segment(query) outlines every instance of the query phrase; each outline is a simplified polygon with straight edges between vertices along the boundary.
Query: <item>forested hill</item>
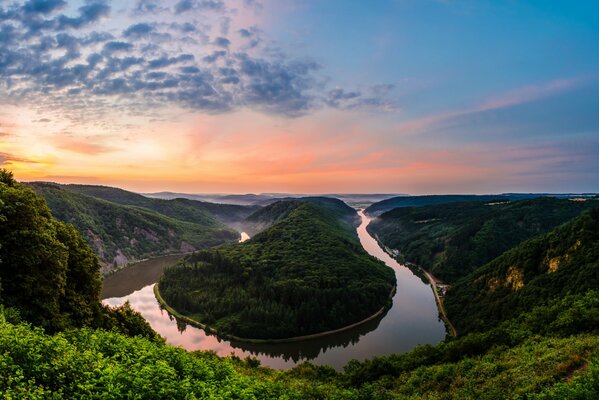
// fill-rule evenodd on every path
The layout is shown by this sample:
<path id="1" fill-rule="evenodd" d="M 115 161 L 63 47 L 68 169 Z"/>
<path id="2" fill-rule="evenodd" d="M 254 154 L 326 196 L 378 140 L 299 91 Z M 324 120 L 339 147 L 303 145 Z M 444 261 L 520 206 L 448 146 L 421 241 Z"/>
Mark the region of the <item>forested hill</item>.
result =
<path id="1" fill-rule="evenodd" d="M 320 203 L 291 201 L 272 204 L 269 210 L 285 215 L 273 225 L 244 243 L 222 246 L 216 249 L 195 253 L 165 272 L 159 283 L 159 288 L 165 301 L 182 314 L 209 325 L 221 333 L 247 338 L 277 339 L 311 334 L 339 328 L 359 321 L 370 316 L 386 305 L 395 282 L 395 273 L 381 262 L 367 254 L 360 244 L 354 228 L 343 221 L 326 206 Z"/>
<path id="2" fill-rule="evenodd" d="M 589 199 L 585 201 L 577 201 L 547 197 L 499 203 L 475 202 L 452 203 L 419 207 L 396 208 L 381 215 L 370 223 L 368 227 L 369 232 L 376 235 L 383 244 L 392 249 L 399 249 L 402 260 L 414 263 L 430 271 L 439 278 L 450 283 L 464 276 L 525 240 L 544 233 L 573 218 L 589 207 L 599 204 L 598 199 Z"/>
<path id="3" fill-rule="evenodd" d="M 66 190 L 83 194 L 123 205 L 137 206 L 153 210 L 170 217 L 190 222 L 195 222 L 201 224 L 210 223 L 213 218 L 227 224 L 234 224 L 238 223 L 260 208 L 259 206 L 246 206 L 230 204 L 220 204 L 182 198 L 166 199 L 151 198 L 135 193 L 118 188 L 94 185 L 87 185 L 70 184 L 59 186 Z"/>
<path id="4" fill-rule="evenodd" d="M 302 203 L 312 203 L 327 211 L 330 215 L 335 217 L 342 222 L 354 226 L 359 225 L 359 218 L 355 210 L 339 199 L 327 197 L 304 197 L 300 198 L 292 198 L 282 199 L 260 209 L 249 216 L 242 223 L 242 228 L 252 236 L 287 217 L 290 212 Z"/>
<path id="5" fill-rule="evenodd" d="M 510 199 L 510 197 L 506 195 L 423 195 L 421 196 L 400 196 L 387 199 L 374 203 L 365 209 L 365 212 L 370 215 L 375 216 L 379 215 L 387 211 L 400 207 L 419 207 L 431 205 L 443 204 L 461 202 L 471 202 L 476 201 L 481 202 L 502 201 L 506 201 Z"/>
<path id="6" fill-rule="evenodd" d="M 460 332 L 483 331 L 536 306 L 543 305 L 556 298 L 562 298 L 569 294 L 583 293 L 591 289 L 599 289 L 599 207 L 594 207 L 567 223 L 542 236 L 528 240 L 485 265 L 456 283 L 449 291 L 445 301 L 446 309 L 451 320 Z M 568 321 L 538 320 L 539 324 L 549 323 L 559 325 Z M 577 323 L 584 324 L 589 322 L 582 319 Z M 594 311 L 599 318 L 599 309 Z"/>
<path id="7" fill-rule="evenodd" d="M 46 199 L 54 217 L 60 220 L 73 224 L 90 245 L 95 254 L 99 256 L 102 267 L 102 272 L 106 273 L 124 264 L 149 257 L 165 254 L 187 252 L 237 240 L 239 234 L 207 214 L 193 209 L 171 208 L 181 212 L 181 219 L 170 217 L 153 210 L 140 207 L 121 205 L 72 191 L 65 190 L 60 186 L 49 183 L 30 183 L 29 186 Z M 177 215 L 174 211 L 170 215 Z"/>

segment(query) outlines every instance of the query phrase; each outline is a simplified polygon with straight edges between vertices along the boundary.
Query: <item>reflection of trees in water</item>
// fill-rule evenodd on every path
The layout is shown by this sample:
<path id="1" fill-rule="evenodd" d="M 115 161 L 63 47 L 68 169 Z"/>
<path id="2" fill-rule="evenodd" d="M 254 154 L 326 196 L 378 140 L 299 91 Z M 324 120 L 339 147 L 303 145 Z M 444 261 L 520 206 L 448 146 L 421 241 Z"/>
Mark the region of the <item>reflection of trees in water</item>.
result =
<path id="1" fill-rule="evenodd" d="M 187 323 L 183 322 L 185 321 L 180 321 L 179 319 L 175 318 L 177 326 L 177 330 L 182 334 L 184 333 L 187 327 Z"/>
<path id="2" fill-rule="evenodd" d="M 382 315 L 372 320 L 351 329 L 345 331 L 315 339 L 298 342 L 271 344 L 258 344 L 232 341 L 231 346 L 251 353 L 256 356 L 281 357 L 286 361 L 292 360 L 294 362 L 310 360 L 314 359 L 329 349 L 340 347 L 346 347 L 358 343 L 361 337 L 376 329 L 388 311 L 385 311 Z"/>
<path id="3" fill-rule="evenodd" d="M 232 348 L 237 348 L 250 353 L 255 356 L 265 356 L 273 358 L 282 358 L 286 361 L 292 360 L 295 363 L 314 359 L 329 349 L 340 347 L 345 347 L 358 343 L 361 337 L 376 329 L 391 307 L 389 307 L 383 314 L 372 320 L 346 331 L 341 332 L 314 339 L 296 342 L 284 343 L 252 343 L 237 341 L 227 341 Z M 161 307 L 169 316 L 171 320 L 175 319 L 180 333 L 184 332 L 188 324 L 176 318 Z M 220 343 L 221 339 L 218 336 L 202 330 L 205 335 L 217 337 Z"/>

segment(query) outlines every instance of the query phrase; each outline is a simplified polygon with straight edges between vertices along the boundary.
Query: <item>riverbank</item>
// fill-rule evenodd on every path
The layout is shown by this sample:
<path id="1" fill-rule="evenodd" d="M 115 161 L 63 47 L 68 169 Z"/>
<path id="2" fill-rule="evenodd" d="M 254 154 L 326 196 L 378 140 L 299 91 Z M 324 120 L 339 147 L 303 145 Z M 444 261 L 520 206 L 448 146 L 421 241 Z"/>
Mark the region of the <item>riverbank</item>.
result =
<path id="1" fill-rule="evenodd" d="M 421 267 L 418 267 L 425 275 L 429 281 L 433 290 L 437 303 L 439 310 L 446 325 L 449 329 L 453 337 L 457 337 L 457 331 L 447 316 L 446 312 L 444 308 L 442 300 L 438 293 L 437 284 L 437 279 L 429 272 Z"/>
<path id="2" fill-rule="evenodd" d="M 142 263 L 159 259 L 164 258 L 175 256 L 183 256 L 193 254 L 193 252 L 177 252 L 173 253 L 161 254 L 150 257 L 147 257 L 143 259 L 136 260 L 123 264 L 116 268 L 110 270 L 102 274 L 102 279 L 110 276 L 125 269 L 136 265 Z"/>
<path id="3" fill-rule="evenodd" d="M 421 267 L 411 263 L 404 263 L 405 266 L 418 276 L 424 276 L 429 283 L 433 291 L 435 298 L 438 310 L 448 330 L 453 337 L 457 337 L 457 331 L 449 319 L 444 308 L 442 300 L 438 294 L 437 287 L 437 280 L 428 271 Z M 398 250 L 391 249 L 382 243 L 376 234 L 371 235 L 378 244 L 388 255 L 394 259 L 396 259 L 399 252 Z M 421 274 L 417 273 L 421 271 Z"/>
<path id="4" fill-rule="evenodd" d="M 375 313 L 368 317 L 355 323 L 337 329 L 311 334 L 287 338 L 273 339 L 265 339 L 245 338 L 227 334 L 221 334 L 215 329 L 207 325 L 181 314 L 168 305 L 161 295 L 159 289 L 157 282 L 153 288 L 156 299 L 161 306 L 168 312 L 178 319 L 184 322 L 201 329 L 208 333 L 219 337 L 223 339 L 255 344 L 268 344 L 291 343 L 304 341 L 321 338 L 346 331 L 366 323 L 375 319 L 380 316 L 391 306 L 393 297 L 397 288 L 395 285 L 390 293 L 386 304 Z"/>

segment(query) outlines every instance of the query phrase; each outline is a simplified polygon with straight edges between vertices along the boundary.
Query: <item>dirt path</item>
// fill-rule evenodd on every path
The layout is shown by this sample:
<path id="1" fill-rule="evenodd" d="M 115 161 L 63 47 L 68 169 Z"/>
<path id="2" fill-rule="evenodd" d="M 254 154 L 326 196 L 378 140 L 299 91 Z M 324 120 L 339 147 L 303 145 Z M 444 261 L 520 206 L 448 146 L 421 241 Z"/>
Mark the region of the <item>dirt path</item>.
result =
<path id="1" fill-rule="evenodd" d="M 447 326 L 448 326 L 453 337 L 457 337 L 457 331 L 447 316 L 441 299 L 438 294 L 436 280 L 432 274 L 422 268 L 420 268 L 424 273 L 429 281 L 431 285 L 437 302 L 438 308 Z"/>

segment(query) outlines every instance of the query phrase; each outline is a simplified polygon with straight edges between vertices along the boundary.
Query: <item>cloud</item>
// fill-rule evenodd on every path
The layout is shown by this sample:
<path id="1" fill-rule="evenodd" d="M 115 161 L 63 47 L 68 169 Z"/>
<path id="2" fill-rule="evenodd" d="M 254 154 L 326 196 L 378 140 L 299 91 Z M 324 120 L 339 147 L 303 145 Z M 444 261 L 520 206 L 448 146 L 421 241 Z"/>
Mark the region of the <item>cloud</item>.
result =
<path id="1" fill-rule="evenodd" d="M 93 143 L 88 140 L 83 141 L 70 137 L 66 136 L 62 136 L 52 141 L 60 148 L 72 152 L 81 154 L 90 155 L 95 155 L 102 154 L 114 151 L 115 149 L 109 146 L 104 145 L 96 143 Z"/>
<path id="2" fill-rule="evenodd" d="M 175 57 L 168 57 L 164 56 L 156 59 L 151 60 L 148 62 L 148 66 L 150 69 L 154 69 L 163 68 L 175 64 L 182 63 L 188 61 L 192 61 L 196 58 L 190 54 L 182 54 Z"/>
<path id="3" fill-rule="evenodd" d="M 157 0 L 138 0 L 136 4 L 133 9 L 133 15 L 142 15 L 153 14 L 159 12 L 167 10 L 165 7 L 161 6 L 161 2 Z"/>
<path id="4" fill-rule="evenodd" d="M 23 157 L 19 157 L 5 152 L 0 152 L 0 166 L 10 166 L 14 163 L 39 164 L 38 163 L 40 162 Z"/>
<path id="5" fill-rule="evenodd" d="M 214 40 L 214 44 L 219 47 L 226 48 L 228 48 L 231 43 L 227 38 L 222 37 L 218 37 Z"/>
<path id="6" fill-rule="evenodd" d="M 130 43 L 121 41 L 112 41 L 105 43 L 103 47 L 103 53 L 106 54 L 111 54 L 119 52 L 127 51 L 131 50 L 134 46 Z"/>
<path id="7" fill-rule="evenodd" d="M 140 23 L 132 25 L 123 32 L 123 36 L 127 38 L 131 37 L 134 38 L 146 37 L 155 29 L 151 24 L 145 23 Z"/>
<path id="8" fill-rule="evenodd" d="M 92 1 L 79 8 L 79 17 L 70 17 L 62 15 L 58 17 L 58 30 L 71 28 L 78 29 L 88 25 L 97 21 L 102 17 L 109 16 L 110 8 L 104 1 Z"/>
<path id="9" fill-rule="evenodd" d="M 270 114 L 297 117 L 320 107 L 349 108 L 384 108 L 388 106 L 390 91 L 383 88 L 366 88 L 361 90 L 327 89 L 318 63 L 310 60 L 298 60 L 279 51 L 273 52 L 262 46 L 262 31 L 256 26 L 242 27 L 232 19 L 240 10 L 228 9 L 221 0 L 184 0 L 165 5 L 159 1 L 141 0 L 117 15 L 111 15 L 109 3 L 99 0 L 88 0 L 74 10 L 61 0 L 31 0 L 19 3 L 0 3 L 0 98 L 30 104 L 33 108 L 61 109 L 64 114 L 81 122 L 92 115 L 108 115 L 113 111 L 153 115 L 156 107 L 173 106 L 200 112 L 219 113 L 248 108 Z M 124 18 L 127 27 L 119 34 L 113 34 L 115 23 L 104 29 L 101 18 Z M 245 7 L 258 7 L 256 2 L 246 2 Z"/>
<path id="10" fill-rule="evenodd" d="M 23 11 L 28 14 L 41 14 L 46 15 L 64 7 L 67 3 L 63 0 L 30 0 L 23 5 Z"/>
<path id="11" fill-rule="evenodd" d="M 303 62 L 297 61 L 288 63 L 272 62 L 262 59 L 254 59 L 245 54 L 240 54 L 236 56 L 239 61 L 239 70 L 243 89 L 241 95 L 243 104 L 255 106 L 260 109 L 269 113 L 293 116 L 301 115 L 309 111 L 312 106 L 313 98 L 309 92 L 315 85 L 311 74 L 320 68 L 318 64 L 311 62 Z"/>
<path id="12" fill-rule="evenodd" d="M 193 10 L 205 10 L 220 11 L 225 9 L 225 5 L 222 1 L 214 0 L 180 0 L 175 6 L 175 13 L 178 14 L 184 13 Z"/>
<path id="13" fill-rule="evenodd" d="M 328 91 L 324 97 L 324 102 L 331 107 L 339 109 L 356 109 L 365 108 L 378 109 L 390 111 L 397 109 L 395 103 L 391 98 L 391 94 L 395 87 L 395 85 L 385 84 L 370 86 L 364 94 L 360 90 L 348 91 L 342 88 L 336 88 Z"/>
<path id="14" fill-rule="evenodd" d="M 211 54 L 207 56 L 203 57 L 203 59 L 202 60 L 208 63 L 213 63 L 219 59 L 220 58 L 226 56 L 227 52 L 225 51 L 216 51 Z"/>

